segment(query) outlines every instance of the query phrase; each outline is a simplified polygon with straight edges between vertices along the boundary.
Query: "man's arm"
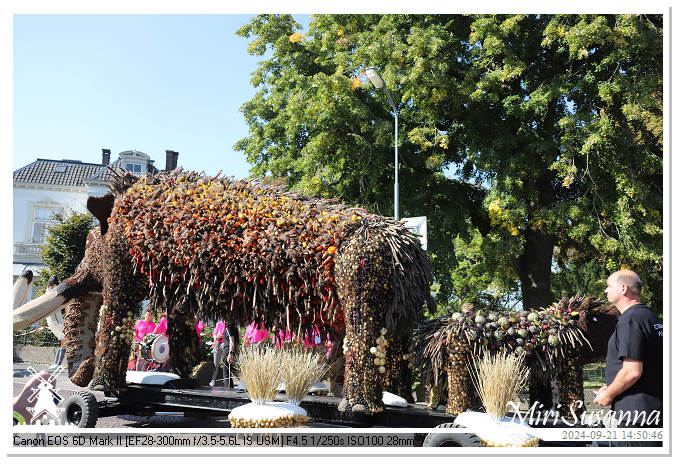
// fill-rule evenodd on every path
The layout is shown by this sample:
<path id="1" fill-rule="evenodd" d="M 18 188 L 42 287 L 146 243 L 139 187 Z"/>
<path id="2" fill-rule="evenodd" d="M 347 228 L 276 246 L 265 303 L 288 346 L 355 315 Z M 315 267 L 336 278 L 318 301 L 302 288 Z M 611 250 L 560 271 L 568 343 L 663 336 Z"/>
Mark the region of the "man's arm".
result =
<path id="1" fill-rule="evenodd" d="M 642 374 L 643 370 L 643 362 L 641 361 L 625 357 L 623 360 L 623 365 L 611 384 L 603 387 L 596 392 L 597 395 L 593 402 L 602 406 L 607 406 L 611 404 L 613 399 L 628 389 L 638 381 Z"/>

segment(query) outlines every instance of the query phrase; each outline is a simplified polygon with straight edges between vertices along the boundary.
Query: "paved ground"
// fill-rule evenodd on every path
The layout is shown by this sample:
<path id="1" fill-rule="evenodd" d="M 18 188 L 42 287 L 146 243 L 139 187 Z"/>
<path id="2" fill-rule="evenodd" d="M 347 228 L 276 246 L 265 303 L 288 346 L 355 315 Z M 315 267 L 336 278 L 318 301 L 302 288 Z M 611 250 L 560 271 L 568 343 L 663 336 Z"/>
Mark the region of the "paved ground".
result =
<path id="1" fill-rule="evenodd" d="M 138 428 L 228 428 L 230 425 L 226 416 L 206 418 L 185 417 L 176 415 L 169 415 L 145 417 L 129 415 L 120 415 L 100 418 L 97 422 L 96 428 L 109 428 L 113 427 Z M 13 366 L 13 394 L 18 395 L 31 375 L 28 363 L 15 362 Z M 69 396 L 75 391 L 82 390 L 71 382 L 65 371 L 56 377 L 58 391 L 61 396 L 65 398 Z M 585 392 L 585 399 L 588 415 L 593 412 L 601 410 L 601 418 L 608 409 L 592 404 L 593 394 L 592 390 L 588 388 Z M 30 363 L 30 366 L 37 371 L 48 368 L 47 364 Z M 101 400 L 105 397 L 102 392 L 94 392 L 97 399 Z"/>

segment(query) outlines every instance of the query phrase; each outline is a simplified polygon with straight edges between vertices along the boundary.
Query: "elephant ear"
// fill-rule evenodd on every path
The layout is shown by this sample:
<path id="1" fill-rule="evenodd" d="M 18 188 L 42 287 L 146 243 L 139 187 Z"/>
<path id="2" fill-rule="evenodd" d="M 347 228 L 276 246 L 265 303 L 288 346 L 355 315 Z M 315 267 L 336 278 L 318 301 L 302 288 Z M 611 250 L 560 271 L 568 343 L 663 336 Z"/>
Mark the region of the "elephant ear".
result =
<path id="1" fill-rule="evenodd" d="M 101 236 L 104 236 L 108 230 L 108 219 L 111 215 L 114 203 L 114 196 L 111 192 L 101 197 L 89 197 L 87 201 L 87 209 L 98 219 L 100 226 Z"/>

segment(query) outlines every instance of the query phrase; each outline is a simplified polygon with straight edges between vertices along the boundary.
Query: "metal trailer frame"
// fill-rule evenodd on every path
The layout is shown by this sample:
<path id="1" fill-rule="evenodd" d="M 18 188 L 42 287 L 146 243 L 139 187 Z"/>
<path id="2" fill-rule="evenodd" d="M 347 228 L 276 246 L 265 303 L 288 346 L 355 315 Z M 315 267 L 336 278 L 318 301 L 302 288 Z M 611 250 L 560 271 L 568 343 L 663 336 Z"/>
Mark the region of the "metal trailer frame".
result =
<path id="1" fill-rule="evenodd" d="M 97 402 L 96 417 L 107 417 L 124 414 L 143 416 L 148 416 L 164 413 L 182 413 L 192 416 L 226 416 L 235 408 L 250 402 L 245 392 L 223 387 L 201 387 L 195 385 L 195 381 L 187 379 L 170 380 L 162 386 L 129 383 L 126 391 L 118 392 L 105 392 L 105 400 Z M 455 429 L 452 424 L 456 416 L 436 410 L 432 410 L 421 404 L 411 404 L 406 408 L 385 406 L 383 412 L 372 415 L 340 412 L 337 407 L 342 398 L 329 396 L 307 396 L 301 405 L 307 412 L 312 422 L 326 424 L 330 427 L 364 427 L 421 428 L 442 427 L 441 434 L 462 433 L 464 429 Z M 541 442 L 539 446 L 557 446 L 561 447 L 586 446 L 583 442 Z M 550 423 L 542 427 L 588 427 L 582 424 Z M 421 446 L 428 434 L 415 434 L 414 440 L 415 446 Z M 286 401 L 283 393 L 276 396 L 276 401 Z"/>

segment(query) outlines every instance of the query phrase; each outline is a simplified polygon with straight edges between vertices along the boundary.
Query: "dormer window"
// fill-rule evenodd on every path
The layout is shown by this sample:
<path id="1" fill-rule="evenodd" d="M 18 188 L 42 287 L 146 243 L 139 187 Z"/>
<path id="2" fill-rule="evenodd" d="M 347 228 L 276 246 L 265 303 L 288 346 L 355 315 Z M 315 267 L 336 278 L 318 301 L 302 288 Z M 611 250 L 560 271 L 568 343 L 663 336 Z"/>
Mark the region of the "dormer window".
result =
<path id="1" fill-rule="evenodd" d="M 142 171 L 142 166 L 141 164 L 131 163 L 126 163 L 125 168 L 127 171 L 135 173 L 141 173 Z"/>
<path id="2" fill-rule="evenodd" d="M 55 166 L 54 172 L 57 173 L 65 173 L 66 171 L 66 165 L 64 164 L 59 164 Z"/>

